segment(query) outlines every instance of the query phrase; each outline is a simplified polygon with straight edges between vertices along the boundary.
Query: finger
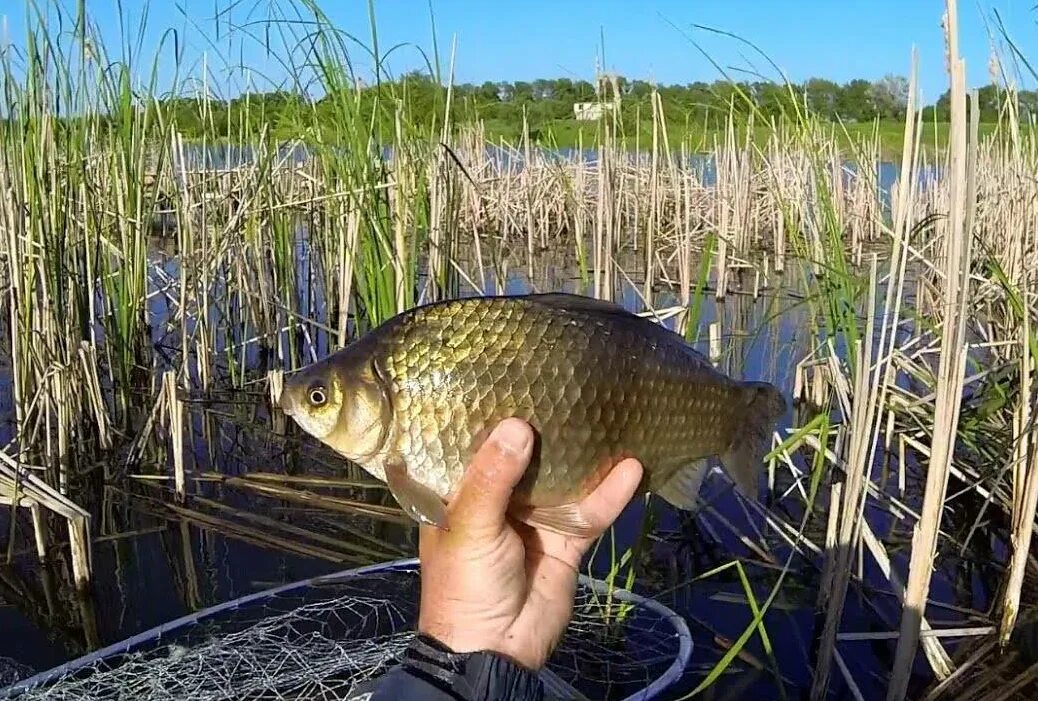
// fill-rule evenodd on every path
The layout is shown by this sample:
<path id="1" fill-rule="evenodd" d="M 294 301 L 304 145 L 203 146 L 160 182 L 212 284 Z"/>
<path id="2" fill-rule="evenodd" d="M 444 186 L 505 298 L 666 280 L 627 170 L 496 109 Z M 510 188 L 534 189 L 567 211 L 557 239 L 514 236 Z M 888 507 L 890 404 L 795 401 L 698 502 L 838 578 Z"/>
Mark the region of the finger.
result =
<path id="1" fill-rule="evenodd" d="M 579 504 L 580 511 L 596 533 L 601 533 L 613 523 L 633 497 L 641 482 L 643 471 L 641 463 L 637 459 L 629 458 L 617 464 L 593 492 L 587 495 Z"/>
<path id="2" fill-rule="evenodd" d="M 521 419 L 509 418 L 499 423 L 476 453 L 465 472 L 455 497 L 448 508 L 449 520 L 452 530 L 490 529 L 496 532 L 504 526 L 505 516 L 512 493 L 525 471 L 531 457 L 534 437 L 532 428 Z"/>

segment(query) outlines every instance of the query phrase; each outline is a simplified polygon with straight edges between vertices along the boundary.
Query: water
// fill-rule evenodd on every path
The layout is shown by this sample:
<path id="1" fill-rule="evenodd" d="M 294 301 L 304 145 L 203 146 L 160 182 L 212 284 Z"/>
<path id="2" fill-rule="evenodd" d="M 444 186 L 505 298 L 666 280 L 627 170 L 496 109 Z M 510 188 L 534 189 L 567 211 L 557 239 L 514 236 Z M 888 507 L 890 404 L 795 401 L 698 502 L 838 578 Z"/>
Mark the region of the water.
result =
<path id="1" fill-rule="evenodd" d="M 256 150 L 250 147 L 225 144 L 203 146 L 188 143 L 183 150 L 183 167 L 189 170 L 230 169 L 253 163 L 257 158 Z M 593 148 L 578 149 L 574 147 L 553 148 L 533 147 L 530 152 L 538 159 L 566 163 L 582 162 L 590 166 L 597 165 L 600 157 L 598 150 Z M 680 152 L 672 152 L 671 157 L 677 164 L 695 172 L 703 185 L 709 187 L 717 183 L 717 165 L 713 155 L 706 153 L 689 153 L 683 156 Z M 876 178 L 882 205 L 888 211 L 890 204 L 890 193 L 900 173 L 901 164 L 890 161 L 882 161 L 877 164 Z M 522 170 L 526 157 L 524 151 L 504 148 L 489 144 L 484 149 L 484 155 L 504 170 Z M 274 154 L 274 160 L 287 166 L 296 166 L 307 162 L 310 156 L 306 146 L 294 143 L 291 147 L 279 147 Z M 939 180 L 943 169 L 937 165 L 928 165 L 920 168 L 917 174 L 917 183 L 923 191 Z M 625 159 L 630 164 L 641 164 L 648 168 L 651 163 L 652 153 L 629 151 L 622 154 L 617 153 L 612 157 Z M 843 184 L 847 187 L 860 171 L 860 167 L 854 161 L 846 160 L 843 164 Z M 382 149 L 382 157 L 392 160 L 393 147 L 387 146 Z"/>
<path id="2" fill-rule="evenodd" d="M 414 529 L 389 520 L 353 514 L 325 514 L 276 498 L 266 498 L 214 481 L 192 485 L 193 496 L 210 500 L 209 517 L 232 520 L 240 529 L 235 537 L 218 524 L 159 507 L 160 488 L 120 479 L 107 486 L 94 475 L 76 488 L 94 515 L 95 589 L 84 598 L 71 591 L 66 549 L 54 550 L 55 560 L 43 568 L 35 564 L 30 548 L 18 553 L 15 564 L 0 570 L 0 629 L 9 633 L 0 642 L 0 655 L 40 671 L 203 607 L 298 579 L 415 553 Z M 696 651 L 692 669 L 674 694 L 691 690 L 726 651 L 719 639 L 736 640 L 752 618 L 735 569 L 696 581 L 698 577 L 739 557 L 760 601 L 768 597 L 789 552 L 778 530 L 767 526 L 732 496 L 728 482 L 712 476 L 703 487 L 711 510 L 695 516 L 656 502 L 655 536 L 636 588 L 652 593 L 687 617 L 695 635 Z M 257 470 L 299 475 L 337 474 L 335 457 L 282 420 L 267 414 L 260 395 L 246 391 L 191 404 L 189 470 L 235 477 Z M 724 330 L 722 369 L 735 377 L 771 380 L 789 392 L 794 367 L 810 343 L 805 307 L 779 290 L 764 295 L 732 294 L 723 305 L 705 304 L 702 328 L 719 319 Z M 810 640 L 819 580 L 818 563 L 796 558 L 775 606 L 764 619 L 778 666 L 790 690 L 810 687 Z M 896 631 L 900 611 L 884 577 L 869 557 L 864 558 L 864 585 L 878 592 L 866 597 L 849 591 L 841 631 Z M 931 594 L 935 601 L 983 610 L 991 598 L 994 568 L 967 571 L 981 557 L 941 558 Z M 240 512 L 304 528 L 344 543 L 365 543 L 372 551 L 340 562 L 286 551 L 266 541 L 277 530 L 264 522 L 241 522 Z M 838 649 L 868 699 L 882 693 L 893 655 L 893 642 L 842 642 Z M 774 698 L 776 689 L 759 635 L 744 650 L 765 665 L 764 672 L 742 663 L 715 684 L 718 694 L 739 692 L 750 698 Z M 560 290 L 588 292 L 569 265 L 547 256 L 529 278 L 519 269 L 506 280 L 506 292 Z M 905 549 L 895 550 L 894 540 L 907 541 L 907 527 L 873 504 L 866 516 L 901 572 L 906 571 Z M 635 543 L 645 508 L 637 501 L 617 521 L 618 551 Z M 385 490 L 373 487 L 343 490 L 354 498 L 385 506 L 393 503 Z M 824 543 L 825 498 L 805 533 L 814 544 Z M 775 498 L 774 509 L 795 525 L 801 516 L 793 498 Z M 621 284 L 621 303 L 639 309 L 640 279 Z M 937 608 L 926 611 L 947 626 L 967 619 L 962 612 Z M 148 455 L 140 471 L 152 464 L 163 470 L 169 461 L 164 449 Z M 908 504 L 919 507 L 918 477 L 910 474 Z M 831 699 L 851 698 L 837 671 Z M 652 303 L 662 309 L 676 302 L 674 294 L 661 290 Z M 777 494 L 792 487 L 787 473 L 779 471 Z M 610 562 L 605 548 L 594 564 L 600 573 Z M 972 513 L 948 515 L 949 530 Z M 168 312 L 157 297 L 150 311 L 158 317 Z M 3 533 L 9 528 L 6 511 L 0 517 Z M 756 548 L 739 541 L 748 533 Z M 237 513 L 220 511 L 216 505 L 238 509 Z"/>

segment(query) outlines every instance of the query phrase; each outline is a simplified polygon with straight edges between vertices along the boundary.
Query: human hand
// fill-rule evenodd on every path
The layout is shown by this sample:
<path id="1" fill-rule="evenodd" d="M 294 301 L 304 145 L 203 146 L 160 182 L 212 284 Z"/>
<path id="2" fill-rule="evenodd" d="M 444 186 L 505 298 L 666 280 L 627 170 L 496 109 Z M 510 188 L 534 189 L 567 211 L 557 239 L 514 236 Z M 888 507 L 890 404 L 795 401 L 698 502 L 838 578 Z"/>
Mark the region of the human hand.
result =
<path id="1" fill-rule="evenodd" d="M 421 596 L 418 630 L 440 641 L 455 652 L 494 651 L 534 671 L 540 669 L 560 640 L 572 613 L 578 569 L 582 558 L 597 537 L 613 523 L 637 490 L 643 473 L 639 461 L 627 458 L 614 467 L 596 490 L 580 501 L 579 510 L 594 529 L 589 537 L 568 536 L 506 519 L 509 498 L 531 460 L 534 435 L 530 426 L 519 418 L 501 421 L 475 455 L 447 509 L 450 526 L 449 532 L 432 526 L 420 526 Z"/>

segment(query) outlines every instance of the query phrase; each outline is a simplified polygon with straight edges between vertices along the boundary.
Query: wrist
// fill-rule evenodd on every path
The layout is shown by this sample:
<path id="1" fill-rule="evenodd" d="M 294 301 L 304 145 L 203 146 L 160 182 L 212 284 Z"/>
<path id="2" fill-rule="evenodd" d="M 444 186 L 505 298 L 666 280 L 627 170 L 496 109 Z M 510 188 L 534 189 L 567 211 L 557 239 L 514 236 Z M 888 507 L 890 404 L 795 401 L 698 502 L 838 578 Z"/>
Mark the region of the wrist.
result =
<path id="1" fill-rule="evenodd" d="M 548 651 L 542 650 L 522 635 L 508 636 L 496 630 L 483 630 L 478 624 L 462 625 L 449 624 L 437 625 L 435 621 L 423 620 L 419 619 L 418 632 L 428 640 L 434 640 L 446 649 L 456 654 L 469 654 L 477 652 L 487 652 L 496 654 L 507 658 L 515 664 L 536 673 L 545 665 Z"/>
<path id="2" fill-rule="evenodd" d="M 420 631 L 405 650 L 401 662 L 403 666 L 423 676 L 465 701 L 490 701 L 503 698 L 515 699 L 519 701 L 540 701 L 543 697 L 543 687 L 539 677 L 535 671 L 504 653 L 491 649 L 457 652 L 436 637 Z"/>

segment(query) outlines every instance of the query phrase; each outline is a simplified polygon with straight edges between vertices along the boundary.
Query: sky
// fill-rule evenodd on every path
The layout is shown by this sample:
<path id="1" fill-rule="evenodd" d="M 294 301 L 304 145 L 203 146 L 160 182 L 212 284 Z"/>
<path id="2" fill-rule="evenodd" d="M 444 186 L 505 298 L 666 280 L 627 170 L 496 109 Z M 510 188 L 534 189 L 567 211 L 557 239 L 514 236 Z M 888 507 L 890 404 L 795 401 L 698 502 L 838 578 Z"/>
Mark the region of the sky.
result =
<path id="1" fill-rule="evenodd" d="M 456 41 L 455 76 L 457 83 L 563 77 L 592 79 L 604 40 L 604 70 L 665 84 L 717 80 L 724 70 L 736 78 L 802 81 L 810 77 L 823 77 L 843 83 L 854 78 L 877 79 L 887 74 L 909 75 L 913 46 L 918 51 L 921 98 L 932 103 L 948 86 L 941 24 L 945 0 L 629 0 L 522 0 L 375 0 L 375 9 L 381 52 L 395 46 L 386 64 L 395 75 L 424 65 L 423 52 L 432 55 L 431 3 L 443 69 L 448 69 L 452 42 Z M 176 0 L 172 2 L 121 0 L 132 29 L 121 30 L 117 0 L 85 0 L 88 11 L 107 41 L 118 46 L 120 33 L 135 37 L 142 8 L 148 6 L 148 23 L 141 45 L 147 53 L 159 46 L 163 30 L 174 29 L 190 65 L 198 69 L 204 54 L 217 93 L 234 92 L 244 83 L 233 82 L 220 67 L 238 63 L 273 81 L 262 86 L 271 89 L 286 72 L 261 46 L 263 34 L 256 21 L 270 15 L 270 6 L 286 7 L 285 0 Z M 996 27 L 996 10 L 1016 47 L 1038 68 L 1038 11 L 1033 0 L 984 0 L 959 2 L 960 42 L 971 87 L 990 83 L 990 61 L 994 45 L 1008 64 L 1013 55 Z M 367 0 L 318 0 L 335 26 L 371 45 Z M 26 26 L 25 0 L 0 0 L 8 41 L 23 45 Z M 227 23 L 254 28 L 260 36 L 228 52 Z M 159 78 L 168 86 L 174 79 L 174 60 L 159 60 Z M 1021 86 L 1034 88 L 1037 82 L 1019 65 Z M 354 55 L 360 68 L 370 67 L 371 60 L 358 48 Z M 694 27 L 698 24 L 734 34 L 738 39 Z"/>

